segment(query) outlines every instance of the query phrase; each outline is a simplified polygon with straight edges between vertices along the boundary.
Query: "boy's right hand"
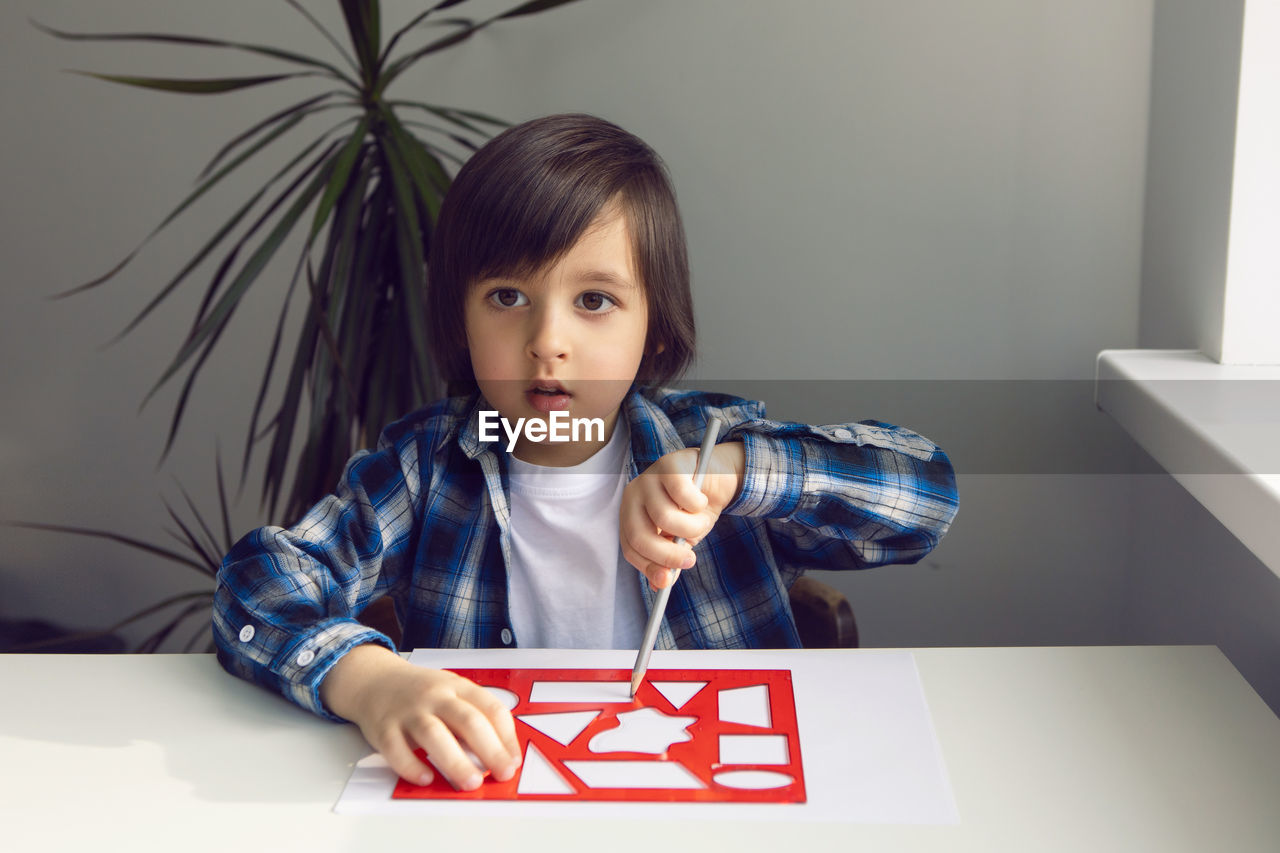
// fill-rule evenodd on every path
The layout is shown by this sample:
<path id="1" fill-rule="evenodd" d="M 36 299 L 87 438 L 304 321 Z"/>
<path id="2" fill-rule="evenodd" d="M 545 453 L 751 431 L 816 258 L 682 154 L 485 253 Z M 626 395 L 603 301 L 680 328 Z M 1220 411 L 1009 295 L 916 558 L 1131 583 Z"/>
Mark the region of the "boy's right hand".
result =
<path id="1" fill-rule="evenodd" d="M 466 746 L 500 782 L 512 779 L 521 761 L 513 719 L 508 709 L 486 689 L 454 673 L 412 665 L 381 645 L 361 645 L 344 655 L 326 676 L 320 687 L 321 699 L 330 711 L 357 724 L 369 744 L 380 753 L 399 776 L 414 784 L 427 785 L 434 779 L 432 764 L 459 790 L 473 790 L 481 785 L 484 773 L 463 751 Z M 420 746 L 432 760 L 430 765 L 421 761 L 413 751 Z"/>

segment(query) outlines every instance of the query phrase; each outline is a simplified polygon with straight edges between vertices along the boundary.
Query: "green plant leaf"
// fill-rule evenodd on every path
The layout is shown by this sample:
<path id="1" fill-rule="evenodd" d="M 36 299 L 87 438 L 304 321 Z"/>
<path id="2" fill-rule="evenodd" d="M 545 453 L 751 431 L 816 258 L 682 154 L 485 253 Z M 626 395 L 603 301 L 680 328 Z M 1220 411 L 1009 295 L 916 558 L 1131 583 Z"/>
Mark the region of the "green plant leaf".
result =
<path id="1" fill-rule="evenodd" d="M 488 26 L 489 22 L 480 22 L 451 33 L 403 55 L 385 67 L 379 78 L 375 94 L 381 96 L 394 80 L 424 57 L 448 48 L 465 41 L 477 32 Z"/>
<path id="2" fill-rule="evenodd" d="M 205 536 L 203 548 L 197 549 L 209 557 L 208 563 L 214 575 L 220 566 L 225 549 L 220 547 L 217 538 L 190 496 L 183 486 L 178 484 L 179 490 L 194 520 Z M 186 530 L 186 526 L 166 500 L 165 506 L 173 520 Z M 187 530 L 188 538 L 192 539 L 196 538 Z"/>
<path id="3" fill-rule="evenodd" d="M 281 176 L 289 171 L 308 153 L 323 141 L 322 136 L 275 175 L 262 187 L 228 220 L 187 264 L 160 291 L 117 337 L 121 337 L 134 327 L 172 292 L 208 255 L 230 232 L 265 193 Z M 61 299 L 100 286 L 124 268 L 140 250 L 177 216 L 186 205 L 185 200 L 118 264 L 106 273 L 91 281 L 54 295 L 50 298 Z"/>
<path id="4" fill-rule="evenodd" d="M 202 623 L 198 623 L 196 630 L 182 647 L 183 654 L 191 653 L 196 646 L 197 642 L 204 636 L 209 635 L 209 640 L 205 646 L 205 652 L 213 652 L 216 648 L 212 638 L 212 620 Z"/>
<path id="5" fill-rule="evenodd" d="M 209 561 L 211 557 L 206 545 L 197 538 L 171 507 L 166 507 L 170 516 L 179 526 L 180 533 L 167 528 L 166 532 L 183 546 L 187 547 L 199 556 L 202 562 Z M 216 575 L 216 567 L 208 572 L 211 577 Z M 218 561 L 213 564 L 218 566 Z"/>
<path id="6" fill-rule="evenodd" d="M 421 58 L 457 45 L 492 23 L 552 9 L 574 0 L 519 2 L 506 12 L 480 21 L 443 14 L 465 0 L 430 0 L 383 44 L 378 0 L 339 0 L 351 51 L 296 0 L 285 0 L 334 46 L 343 61 L 257 44 L 198 36 L 144 32 L 88 34 L 52 33 L 88 41 L 150 43 L 241 51 L 292 65 L 279 74 L 191 79 L 78 72 L 113 83 L 187 94 L 231 92 L 297 77 L 320 77 L 352 88 L 319 93 L 272 113 L 225 142 L 199 174 L 196 186 L 137 249 L 89 287 L 115 276 L 149 240 L 228 175 L 314 113 L 348 107 L 359 114 L 317 138 L 238 207 L 189 262 L 162 286 L 121 334 L 131 332 L 200 267 L 218 258 L 189 330 L 142 404 L 183 371 L 164 452 L 172 448 L 198 380 L 248 290 L 264 279 L 266 268 L 307 215 L 302 249 L 283 288 L 284 296 L 250 419 L 241 471 L 242 489 L 257 442 L 267 445 L 262 497 L 274 512 L 280 500 L 301 512 L 332 485 L 354 442 L 374 440 L 380 427 L 434 395 L 424 301 L 426 250 L 453 165 L 462 163 L 479 142 L 507 122 L 475 111 L 407 101 L 402 108 L 423 112 L 427 122 L 407 122 L 382 96 L 391 82 Z M 195 520 L 165 504 L 177 528 L 169 532 L 205 564 L 217 556 L 219 534 L 231 546 L 225 487 L 219 466 L 218 492 L 223 521 L 220 530 L 200 516 L 188 494 L 182 494 Z M 288 316 L 302 275 L 309 300 L 302 318 Z M 431 25 L 426 43 L 404 50 L 408 34 Z M 180 614 L 155 635 L 159 643 L 184 617 Z M 264 426 L 269 395 L 274 390 L 281 395 Z M 293 357 L 287 367 L 279 364 L 286 348 Z M 301 319 L 296 339 L 289 319 Z"/>
<path id="7" fill-rule="evenodd" d="M 383 66 L 402 37 L 423 22 L 426 18 L 434 13 L 459 4 L 466 0 L 444 0 L 416 16 L 396 31 L 388 41 L 379 58 L 379 66 Z M 449 19 L 449 24 L 452 25 L 460 21 L 468 25 L 473 22 L 467 19 Z"/>
<path id="8" fill-rule="evenodd" d="M 345 393 L 354 411 L 358 411 L 358 393 L 348 367 L 349 353 L 342 352 L 338 340 L 341 332 L 333 327 L 328 305 L 338 305 L 340 319 L 349 315 L 351 306 L 347 305 L 348 287 L 363 203 L 372 167 L 370 159 L 362 156 L 356 177 L 344 187 L 316 282 L 309 277 L 314 322 L 318 324 Z M 313 416 L 327 416 L 333 408 L 312 405 Z M 325 371 L 321 365 L 313 372 L 323 379 Z M 325 399 L 318 389 L 312 399 Z"/>
<path id="9" fill-rule="evenodd" d="M 186 94 L 221 94 L 242 89 L 265 85 L 287 79 L 316 76 L 316 72 L 297 72 L 282 74 L 227 78 L 194 79 L 160 78 L 105 74 L 72 69 L 71 73 L 129 86 Z"/>
<path id="10" fill-rule="evenodd" d="M 192 389 L 199 374 L 221 336 L 227 327 L 225 320 L 208 339 L 194 364 L 187 374 L 170 418 L 170 427 L 160 457 L 161 463 L 166 459 L 173 446 L 185 413 Z"/>
<path id="11" fill-rule="evenodd" d="M 543 12 L 579 0 L 531 0 L 523 3 L 511 10 L 498 16 L 496 20 L 508 19 L 521 16 Z"/>
<path id="12" fill-rule="evenodd" d="M 425 289 L 425 263 L 420 225 L 412 179 L 395 146 L 391 145 L 384 148 L 391 174 L 391 181 L 400 215 L 395 218 L 395 233 L 406 312 L 411 316 L 422 316 L 425 309 L 421 299 Z M 430 354 L 424 327 L 420 325 L 411 326 L 414 359 L 410 363 L 414 371 L 413 375 L 415 392 L 422 400 L 430 396 Z"/>
<path id="13" fill-rule="evenodd" d="M 65 40 L 84 41 L 112 41 L 151 42 L 228 49 L 251 53 L 286 62 L 324 70 L 334 77 L 344 81 L 358 89 L 358 85 L 332 64 L 309 56 L 269 46 L 215 39 L 199 36 L 143 32 L 121 33 L 78 33 L 56 29 L 32 20 L 32 25 L 49 35 Z"/>
<path id="14" fill-rule="evenodd" d="M 274 433 L 266 463 L 265 481 L 270 485 L 269 494 L 265 495 L 273 515 L 276 507 L 288 462 L 288 450 L 291 442 L 303 391 L 309 354 L 313 351 L 318 330 L 314 324 L 305 324 L 298 339 L 291 367 L 280 404 L 272 421 L 271 429 Z"/>
<path id="15" fill-rule="evenodd" d="M 342 104 L 327 104 L 319 106 L 322 102 L 341 93 L 334 91 L 330 91 L 298 103 L 269 116 L 230 140 L 220 149 L 198 175 L 198 181 L 211 172 L 223 158 L 229 155 L 231 151 L 268 127 L 278 122 L 298 114 L 309 115 L 328 109 L 339 108 Z"/>
<path id="16" fill-rule="evenodd" d="M 325 346 L 315 352 L 310 372 L 312 379 L 312 400 L 311 413 L 312 421 L 325 420 L 336 409 L 335 401 L 330 399 L 327 390 L 331 373 L 336 375 L 340 386 L 347 398 L 354 400 L 356 396 L 354 385 L 346 370 L 331 322 L 330 314 L 326 307 L 325 294 L 308 264 L 307 281 L 311 296 L 309 303 L 311 321 L 317 328 L 319 341 Z M 326 252 L 326 263 L 331 263 L 331 252 Z M 328 248 L 332 249 L 334 244 L 330 243 Z"/>
<path id="17" fill-rule="evenodd" d="M 395 116 L 388 109 L 382 113 L 388 130 L 388 139 L 400 163 L 404 165 L 412 182 L 412 188 L 416 195 L 417 206 L 428 214 L 430 221 L 434 221 L 450 180 L 442 166 L 419 141 L 406 131 Z"/>
<path id="18" fill-rule="evenodd" d="M 297 189 L 311 172 L 329 157 L 339 143 L 327 139 L 330 134 L 341 128 L 343 122 L 321 135 L 270 179 L 268 186 L 272 186 L 285 175 L 293 171 L 302 160 L 322 144 L 329 142 L 329 147 L 307 165 L 284 190 L 280 192 L 240 237 L 228 254 L 238 253 L 271 218 L 278 209 Z M 192 332 L 204 321 L 208 308 L 219 291 L 227 270 L 225 259 L 208 286 L 192 326 Z"/>
<path id="19" fill-rule="evenodd" d="M 286 0 L 286 3 L 302 15 L 316 29 L 325 37 L 349 65 L 353 71 L 359 74 L 360 69 L 354 58 L 350 55 L 334 35 L 325 27 L 308 11 L 295 0 Z"/>
<path id="20" fill-rule="evenodd" d="M 231 525 L 231 518 L 224 479 L 220 445 L 215 451 L 216 484 L 219 502 L 220 517 L 222 522 L 223 542 L 222 554 L 228 553 L 233 547 L 235 542 Z"/>
<path id="21" fill-rule="evenodd" d="M 138 539 L 110 531 L 73 526 L 21 521 L 5 521 L 0 523 L 7 526 L 48 531 L 111 541 L 155 555 L 169 561 L 191 568 L 206 575 L 205 567 L 196 561 L 179 552 Z"/>
<path id="22" fill-rule="evenodd" d="M 110 343 L 115 343 L 134 329 L 186 279 L 228 235 L 280 176 L 297 164 L 297 158 L 254 194 L 214 235 L 180 271 L 161 288 L 158 292 Z M 144 241 L 144 244 L 166 227 L 185 209 L 244 161 L 281 134 L 286 132 L 301 118 L 297 118 L 291 123 L 280 126 L 272 135 L 265 137 L 218 173 L 211 177 L 169 214 Z M 64 296 L 85 289 L 91 285 L 82 286 L 59 296 Z M 314 145 L 304 149 L 304 155 L 313 149 Z M 99 279 L 93 286 L 103 282 Z"/>
<path id="23" fill-rule="evenodd" d="M 351 41 L 360 69 L 363 83 L 367 87 L 372 81 L 376 73 L 380 48 L 379 15 L 378 16 L 379 3 L 367 0 L 341 0 L 340 4 Z"/>
<path id="24" fill-rule="evenodd" d="M 188 338 L 197 335 L 205 322 L 208 309 L 235 261 L 240 250 L 315 168 L 323 163 L 337 143 L 331 143 L 330 149 L 319 156 L 276 198 L 229 251 L 220 264 L 200 304 Z M 208 340 L 203 346 L 200 356 L 186 377 L 171 415 L 169 431 L 161 455 L 162 462 L 172 448 L 181 424 L 192 388 L 199 373 L 225 328 L 230 315 L 230 310 Z M 325 140 L 321 137 L 317 140 L 272 179 L 271 183 L 287 172 L 310 151 Z M 158 388 L 159 383 L 142 402 L 140 408 L 145 405 Z M 168 287 L 161 295 L 166 295 L 173 287 Z"/>
<path id="25" fill-rule="evenodd" d="M 130 615 L 106 629 L 106 632 L 110 633 L 160 612 L 170 607 L 186 602 L 200 603 L 203 599 L 211 603 L 213 598 L 213 590 L 201 590 L 178 594 L 164 599 Z"/>
<path id="26" fill-rule="evenodd" d="M 168 637 L 184 622 L 189 618 L 212 608 L 212 594 L 208 601 L 195 601 L 184 608 L 168 622 L 140 643 L 137 650 L 140 653 L 155 653 Z"/>
<path id="27" fill-rule="evenodd" d="M 320 191 L 328 177 L 328 167 L 321 167 L 304 190 L 284 214 L 270 233 L 259 245 L 218 302 L 188 338 L 168 367 L 143 401 L 144 405 L 176 372 L 226 320 L 244 293 L 273 256 L 307 207 Z M 320 161 L 325 163 L 336 143 L 321 156 Z"/>
<path id="28" fill-rule="evenodd" d="M 262 380 L 252 408 L 241 466 L 240 474 L 242 485 L 246 477 L 256 443 L 263 438 L 271 426 L 264 427 L 260 435 L 258 428 L 263 406 L 275 372 L 275 366 L 281 346 L 285 324 L 297 281 L 296 275 L 288 284 L 278 317 L 276 326 L 269 349 Z M 279 485 L 273 482 L 269 465 L 263 479 L 263 503 L 268 506 L 268 494 Z M 279 416 L 279 410 L 276 417 L 271 423 L 275 423 Z M 274 514 L 274 502 L 271 502 L 272 511 Z"/>
<path id="29" fill-rule="evenodd" d="M 415 101 L 397 99 L 385 101 L 386 106 L 393 108 L 408 108 L 421 110 L 438 117 L 470 132 L 482 136 L 487 136 L 487 132 L 472 122 L 486 120 L 481 114 L 468 112 Z M 509 126 L 494 119 L 492 121 L 504 127 Z"/>
<path id="30" fill-rule="evenodd" d="M 340 356 L 327 308 L 335 294 L 325 292 L 314 279 L 308 257 L 316 230 L 312 231 L 300 261 L 305 263 L 309 293 L 307 320 L 289 375 L 282 401 L 270 428 L 274 433 L 268 456 L 263 498 L 274 514 L 290 454 L 304 380 L 310 376 L 311 422 L 322 420 L 325 424 L 349 422 L 355 403 L 355 387 Z M 327 190 L 338 207 L 338 215 L 331 227 L 322 260 L 323 278 L 329 282 L 334 255 L 341 247 L 342 234 L 349 243 L 343 253 L 350 257 L 371 168 L 370 161 L 363 157 L 362 135 L 350 137 L 344 151 L 353 161 L 346 164 L 341 154 Z M 325 391 L 332 369 L 345 391 L 345 398 L 328 399 Z M 256 423 L 271 375 L 270 369 L 264 376 L 251 420 Z M 294 500 L 299 488 L 296 482 L 288 504 L 291 514 L 303 500 Z M 315 465 L 295 473 L 295 478 L 307 475 Z M 342 405 L 340 399 L 350 399 L 352 408 Z M 321 466 L 315 473 L 319 475 L 328 470 Z M 275 358 L 276 345 L 273 341 L 272 365 Z M 309 437 L 315 433 L 314 427 L 308 430 Z M 317 349 L 317 341 L 324 345 Z"/>
<path id="31" fill-rule="evenodd" d="M 446 160 L 459 168 L 466 162 L 464 158 L 435 144 L 430 144 L 423 142 L 424 147 L 438 160 Z M 419 128 L 429 130 L 436 130 L 423 122 L 410 120 L 401 122 L 405 128 Z M 474 150 L 474 146 L 469 146 L 466 140 L 456 136 L 455 141 L 462 147 Z"/>
<path id="32" fill-rule="evenodd" d="M 456 116 L 461 116 L 470 119 L 490 124 L 498 127 L 505 128 L 512 126 L 510 122 L 489 115 L 475 110 L 447 107 L 449 108 L 441 108 L 451 115 Z"/>
<path id="33" fill-rule="evenodd" d="M 377 89 L 378 93 L 384 92 L 391 82 L 423 57 L 446 49 L 467 40 L 477 32 L 498 21 L 542 12 L 578 0 L 532 0 L 494 17 L 461 28 L 457 31 L 427 44 L 406 54 L 387 66 Z"/>
<path id="34" fill-rule="evenodd" d="M 331 175 L 316 209 L 308 239 L 308 246 L 314 240 L 327 220 L 339 195 L 345 189 L 353 167 L 362 149 L 370 124 L 370 118 L 366 115 L 357 126 L 335 158 Z"/>

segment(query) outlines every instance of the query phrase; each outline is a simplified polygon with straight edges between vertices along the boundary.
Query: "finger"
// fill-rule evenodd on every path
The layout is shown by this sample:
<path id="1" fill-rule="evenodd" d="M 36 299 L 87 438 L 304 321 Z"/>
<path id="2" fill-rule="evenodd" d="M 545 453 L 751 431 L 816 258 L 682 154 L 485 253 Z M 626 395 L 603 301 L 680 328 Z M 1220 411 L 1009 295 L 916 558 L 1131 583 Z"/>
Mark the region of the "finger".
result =
<path id="1" fill-rule="evenodd" d="M 625 492 L 619 514 L 619 525 L 621 541 L 625 544 L 628 540 L 648 534 L 656 534 L 659 530 L 652 522 L 645 510 L 643 497 L 638 490 L 632 491 L 630 485 Z"/>
<path id="2" fill-rule="evenodd" d="M 521 754 L 513 718 L 508 708 L 489 691 L 478 685 L 461 690 L 458 694 L 474 705 L 485 715 L 496 734 L 505 752 L 506 763 L 504 767 L 494 767 L 493 771 L 496 779 L 504 782 L 512 777 L 521 764 Z"/>
<path id="3" fill-rule="evenodd" d="M 682 510 L 689 513 L 698 513 L 707 507 L 709 499 L 706 494 L 694 484 L 692 475 L 677 474 L 679 475 L 666 475 L 661 478 L 661 486 L 671 501 Z"/>
<path id="4" fill-rule="evenodd" d="M 404 780 L 413 784 L 426 786 L 434 782 L 435 775 L 431 766 L 420 760 L 403 736 L 398 733 L 380 738 L 375 747 L 395 773 Z"/>
<path id="5" fill-rule="evenodd" d="M 649 564 L 642 570 L 649 582 L 651 587 L 654 591 L 658 591 L 670 585 L 674 579 L 674 572 L 664 567 L 653 564 Z"/>
<path id="6" fill-rule="evenodd" d="M 658 590 L 670 583 L 669 570 L 665 567 L 650 562 L 628 547 L 623 542 L 622 552 L 625 559 L 638 571 L 644 575 L 649 584 L 651 589 Z"/>
<path id="7" fill-rule="evenodd" d="M 671 540 L 664 538 L 639 501 L 629 502 L 625 501 L 620 512 L 619 541 L 624 558 L 638 570 L 643 571 L 650 562 L 662 562 L 661 553 L 671 545 Z"/>
<path id="8" fill-rule="evenodd" d="M 426 752 L 430 763 L 458 790 L 475 790 L 483 781 L 482 771 L 466 754 L 447 724 L 438 716 L 432 714 L 418 717 L 409 728 L 409 733 Z"/>
<path id="9" fill-rule="evenodd" d="M 704 520 L 699 516 L 686 515 L 677 509 L 671 515 L 667 522 L 674 525 L 674 529 L 659 523 L 655 517 L 654 504 L 646 503 L 640 507 L 646 522 L 633 529 L 632 544 L 643 558 L 668 568 L 682 568 L 691 567 L 693 558 L 691 548 L 687 543 L 687 539 L 705 534 L 707 528 Z M 670 504 L 658 504 L 656 514 L 665 515 L 662 510 Z"/>
<path id="10" fill-rule="evenodd" d="M 688 539 L 698 537 L 706 533 L 707 523 L 705 515 L 700 512 L 688 512 L 671 502 L 664 500 L 645 504 L 644 509 L 653 527 L 670 537 Z"/>
<path id="11" fill-rule="evenodd" d="M 438 709 L 437 712 L 456 738 L 476 755 L 485 768 L 494 773 L 496 779 L 501 772 L 504 781 L 512 777 L 517 766 L 514 762 L 515 756 L 503 742 L 489 717 L 470 701 L 459 696 Z"/>
<path id="12" fill-rule="evenodd" d="M 622 542 L 624 554 L 632 565 L 643 571 L 650 564 L 664 568 L 691 568 L 695 561 L 694 552 L 688 544 L 677 542 L 655 533 L 644 533 L 633 535 Z"/>

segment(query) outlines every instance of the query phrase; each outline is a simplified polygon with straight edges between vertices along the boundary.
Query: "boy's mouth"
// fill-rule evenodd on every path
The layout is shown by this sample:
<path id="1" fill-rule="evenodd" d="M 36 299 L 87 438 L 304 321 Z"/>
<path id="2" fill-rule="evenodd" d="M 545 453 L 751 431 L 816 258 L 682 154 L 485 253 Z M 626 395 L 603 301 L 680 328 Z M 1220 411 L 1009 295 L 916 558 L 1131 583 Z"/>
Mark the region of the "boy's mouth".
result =
<path id="1" fill-rule="evenodd" d="M 525 393 L 526 398 L 534 409 L 545 414 L 554 411 L 567 409 L 572 395 L 559 382 L 552 380 L 539 380 L 531 383 Z"/>

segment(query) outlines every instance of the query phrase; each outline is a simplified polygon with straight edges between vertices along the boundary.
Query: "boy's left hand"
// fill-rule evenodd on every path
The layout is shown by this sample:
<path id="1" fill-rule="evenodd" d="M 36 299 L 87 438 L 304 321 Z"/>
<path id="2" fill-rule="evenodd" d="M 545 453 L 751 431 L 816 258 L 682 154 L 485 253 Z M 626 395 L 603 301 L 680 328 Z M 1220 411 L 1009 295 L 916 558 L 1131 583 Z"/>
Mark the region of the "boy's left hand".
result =
<path id="1" fill-rule="evenodd" d="M 716 445 L 700 491 L 692 483 L 699 449 L 687 448 L 663 456 L 625 487 L 620 510 L 620 535 L 623 557 L 647 576 L 652 588 L 661 589 L 671 583 L 672 569 L 692 568 L 695 559 L 692 547 L 710 531 L 723 509 L 735 499 L 741 487 L 746 456 L 742 442 L 732 441 Z M 675 543 L 676 538 L 685 538 L 686 544 Z"/>

